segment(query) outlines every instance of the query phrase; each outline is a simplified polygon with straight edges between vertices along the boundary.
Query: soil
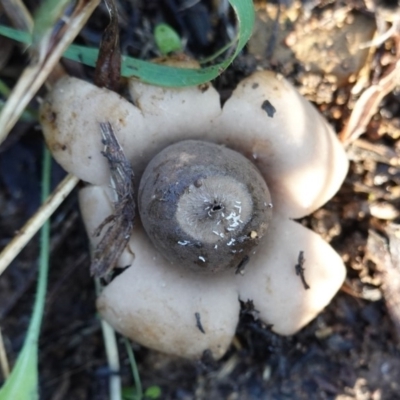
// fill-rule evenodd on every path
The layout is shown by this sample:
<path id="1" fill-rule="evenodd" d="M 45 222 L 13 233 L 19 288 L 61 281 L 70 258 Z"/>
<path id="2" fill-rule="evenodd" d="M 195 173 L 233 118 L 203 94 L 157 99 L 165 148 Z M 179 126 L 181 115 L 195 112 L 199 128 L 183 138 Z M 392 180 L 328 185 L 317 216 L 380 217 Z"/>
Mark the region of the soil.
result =
<path id="1" fill-rule="evenodd" d="M 400 87 L 395 84 L 393 90 L 379 102 L 360 138 L 352 137 L 346 146 L 352 165 L 343 186 L 331 201 L 301 222 L 322 235 L 341 255 L 349 271 L 344 286 L 324 312 L 297 334 L 290 337 L 279 337 L 254 318 L 244 307 L 237 333 L 228 352 L 220 361 L 204 360 L 197 362 L 174 358 L 134 345 L 139 371 L 144 388 L 158 386 L 161 390 L 160 399 L 182 400 L 197 399 L 282 399 L 391 400 L 400 399 L 400 329 L 398 284 L 400 272 L 399 241 L 400 167 Z M 377 26 L 390 26 L 399 11 L 397 1 L 315 1 L 256 2 L 257 21 L 255 34 L 247 47 L 228 70 L 213 83 L 226 99 L 239 80 L 258 68 L 271 68 L 289 78 L 323 113 L 346 142 L 346 124 L 362 92 L 379 82 L 398 60 L 397 37 L 391 37 L 378 46 L 357 51 L 362 44 L 371 40 Z M 95 307 L 95 287 L 89 272 L 90 259 L 86 236 L 79 214 L 76 191 L 63 204 L 52 219 L 50 276 L 45 315 L 39 346 L 39 363 L 41 400 L 108 399 L 108 369 L 99 320 Z M 229 33 L 234 26 L 234 16 L 229 12 L 218 12 L 215 2 L 186 3 L 179 0 L 119 2 L 122 51 L 145 60 L 159 55 L 151 32 L 158 22 L 168 22 L 187 42 L 186 52 L 197 58 L 211 54 L 229 41 Z M 17 124 L 8 138 L 0 147 L 0 248 L 4 247 L 38 207 L 40 200 L 40 165 L 43 143 L 37 121 L 27 118 Z M 31 314 L 36 282 L 39 244 L 36 236 L 0 278 L 0 324 L 8 359 L 13 364 L 23 342 Z M 12 86 L 27 62 L 21 47 L 1 37 L 0 78 Z M 106 8 L 101 5 L 76 41 L 89 46 L 97 45 L 108 20 Z M 132 380 L 128 358 L 121 338 L 121 374 L 124 387 L 132 387 Z M 88 78 L 93 75 L 93 70 L 69 61 L 62 61 L 69 74 Z M 64 172 L 54 163 L 53 174 L 54 185 L 61 180 Z M 36 101 L 29 106 L 33 110 L 38 107 Z"/>

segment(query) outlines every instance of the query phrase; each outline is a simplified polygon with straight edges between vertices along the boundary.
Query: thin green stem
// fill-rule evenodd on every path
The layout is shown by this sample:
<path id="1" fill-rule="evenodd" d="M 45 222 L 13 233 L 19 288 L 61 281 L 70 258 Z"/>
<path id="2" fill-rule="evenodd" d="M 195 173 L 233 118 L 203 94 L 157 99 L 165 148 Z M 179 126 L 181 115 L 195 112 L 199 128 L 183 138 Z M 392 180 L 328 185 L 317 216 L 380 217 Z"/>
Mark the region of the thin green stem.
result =
<path id="1" fill-rule="evenodd" d="M 44 223 L 40 233 L 40 245 L 39 268 L 37 291 L 33 313 L 31 321 L 32 329 L 29 333 L 38 338 L 44 310 L 48 278 L 49 262 L 50 249 L 49 248 L 50 224 L 49 220 Z M 49 196 L 50 192 L 51 160 L 50 153 L 45 146 L 44 151 L 42 177 L 42 186 L 41 195 L 42 203 L 44 203 Z"/>
<path id="2" fill-rule="evenodd" d="M 233 46 L 238 39 L 235 39 L 233 40 L 224 46 L 216 52 L 210 56 L 202 59 L 198 62 L 201 64 L 205 64 L 208 63 L 212 61 L 218 57 L 226 51 Z"/>
<path id="3" fill-rule="evenodd" d="M 36 296 L 32 316 L 28 330 L 27 338 L 26 340 L 37 346 L 44 310 L 48 278 L 49 260 L 49 247 L 50 225 L 49 220 L 43 224 L 40 233 L 40 244 L 39 267 L 39 271 Z M 50 193 L 51 156 L 49 152 L 45 146 L 43 159 L 42 180 L 41 200 L 43 204 Z"/>
<path id="4" fill-rule="evenodd" d="M 136 400 L 142 400 L 143 396 L 143 391 L 141 382 L 136 362 L 133 350 L 131 344 L 128 339 L 124 336 L 124 341 L 131 366 L 132 372 L 135 388 L 136 396 Z"/>
<path id="5" fill-rule="evenodd" d="M 49 263 L 49 237 L 50 225 L 48 220 L 42 227 L 40 237 L 41 244 L 39 260 L 39 273 L 36 296 L 33 309 L 32 315 L 23 347 L 19 354 L 11 374 L 3 386 L 0 390 L 0 400 L 24 400 L 28 399 L 35 400 L 39 399 L 38 384 L 38 344 L 41 325 L 44 311 L 47 286 Z M 50 193 L 51 158 L 50 154 L 45 147 L 43 158 L 42 187 L 42 203 L 46 200 Z"/>

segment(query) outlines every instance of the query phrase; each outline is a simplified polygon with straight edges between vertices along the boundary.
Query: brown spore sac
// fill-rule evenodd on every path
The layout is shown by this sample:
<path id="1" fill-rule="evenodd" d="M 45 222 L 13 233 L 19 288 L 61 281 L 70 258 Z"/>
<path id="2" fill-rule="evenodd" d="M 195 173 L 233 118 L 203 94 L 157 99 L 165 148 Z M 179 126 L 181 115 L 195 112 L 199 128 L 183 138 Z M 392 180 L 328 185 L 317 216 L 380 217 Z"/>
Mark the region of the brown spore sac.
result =
<path id="1" fill-rule="evenodd" d="M 272 214 L 270 193 L 264 180 L 255 166 L 242 155 L 226 147 L 202 141 L 189 140 L 176 143 L 163 150 L 150 161 L 141 179 L 138 197 L 139 213 L 145 230 L 159 252 L 172 263 L 196 270 L 211 272 L 228 269 L 236 271 L 242 262 L 261 241 L 267 229 Z"/>

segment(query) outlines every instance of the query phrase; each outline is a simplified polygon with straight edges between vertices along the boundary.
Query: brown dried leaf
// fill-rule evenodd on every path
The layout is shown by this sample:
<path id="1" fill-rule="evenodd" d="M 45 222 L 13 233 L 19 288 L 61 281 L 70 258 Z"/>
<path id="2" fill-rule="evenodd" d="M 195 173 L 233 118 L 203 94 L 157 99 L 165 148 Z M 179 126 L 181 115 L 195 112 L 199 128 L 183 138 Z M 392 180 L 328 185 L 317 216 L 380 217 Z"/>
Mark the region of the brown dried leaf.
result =
<path id="1" fill-rule="evenodd" d="M 96 63 L 96 67 L 94 79 L 95 84 L 100 87 L 105 87 L 111 90 L 118 91 L 120 79 L 121 63 L 121 58 L 119 36 L 118 11 L 114 0 L 105 0 L 105 3 L 109 12 L 110 18 L 110 22 L 104 31 L 99 51 L 99 55 Z"/>
<path id="2" fill-rule="evenodd" d="M 104 123 L 100 123 L 100 127 L 105 147 L 103 154 L 107 159 L 110 167 L 111 177 L 111 184 L 115 191 L 117 200 L 114 204 L 115 210 L 114 214 L 106 218 L 96 230 L 95 235 L 98 236 L 106 226 L 107 230 L 94 251 L 91 266 L 91 274 L 97 277 L 106 277 L 116 266 L 118 259 L 128 243 L 133 228 L 135 213 L 135 204 L 133 196 L 133 173 L 132 166 L 126 158 L 120 145 L 115 135 L 111 124 L 108 122 Z"/>
<path id="3" fill-rule="evenodd" d="M 378 110 L 378 106 L 384 97 L 393 90 L 400 81 L 400 59 L 393 66 L 390 72 L 385 75 L 377 84 L 371 86 L 365 90 L 355 104 L 349 120 L 345 127 L 342 131 L 339 136 L 343 143 L 348 144 L 355 140 L 366 131 L 367 126 L 372 118 Z"/>
<path id="4" fill-rule="evenodd" d="M 349 144 L 356 140 L 360 135 L 364 133 L 371 119 L 378 110 L 379 105 L 383 98 L 395 88 L 400 82 L 400 40 L 399 35 L 395 36 L 396 42 L 396 61 L 390 67 L 388 72 L 381 78 L 377 84 L 372 85 L 364 91 L 355 104 L 349 120 L 339 136 L 341 140 L 344 144 Z"/>

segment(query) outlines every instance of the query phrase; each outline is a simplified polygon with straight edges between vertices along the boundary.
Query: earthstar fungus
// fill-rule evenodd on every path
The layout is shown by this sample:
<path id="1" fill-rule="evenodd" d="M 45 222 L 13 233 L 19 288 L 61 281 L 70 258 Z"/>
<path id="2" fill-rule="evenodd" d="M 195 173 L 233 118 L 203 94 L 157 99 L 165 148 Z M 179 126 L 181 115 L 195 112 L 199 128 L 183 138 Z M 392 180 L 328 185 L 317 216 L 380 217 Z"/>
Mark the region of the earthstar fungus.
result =
<path id="1" fill-rule="evenodd" d="M 109 183 L 110 174 L 107 162 L 103 156 L 99 123 L 110 122 L 135 174 L 135 193 L 140 213 L 127 246 L 119 260 L 119 266 L 130 266 L 106 287 L 96 303 L 100 313 L 118 331 L 145 346 L 164 352 L 190 358 L 198 358 L 208 349 L 216 359 L 225 353 L 235 332 L 239 316 L 240 301 L 252 300 L 261 320 L 283 335 L 293 334 L 315 317 L 329 302 L 344 280 L 345 268 L 338 254 L 318 235 L 292 220 L 308 215 L 329 200 L 339 188 L 347 172 L 348 162 L 344 151 L 331 128 L 312 106 L 282 76 L 263 70 L 243 80 L 221 108 L 218 92 L 210 85 L 175 89 L 152 86 L 130 79 L 129 91 L 133 104 L 115 93 L 72 78 L 62 78 L 42 104 L 41 121 L 47 143 L 57 161 L 67 170 L 88 183 L 79 193 L 82 214 L 92 245 L 100 240 L 92 234 L 105 218 L 113 213 L 114 193 Z M 306 289 L 303 280 L 296 274 L 300 255 L 304 255 L 305 279 L 310 288 Z"/>

